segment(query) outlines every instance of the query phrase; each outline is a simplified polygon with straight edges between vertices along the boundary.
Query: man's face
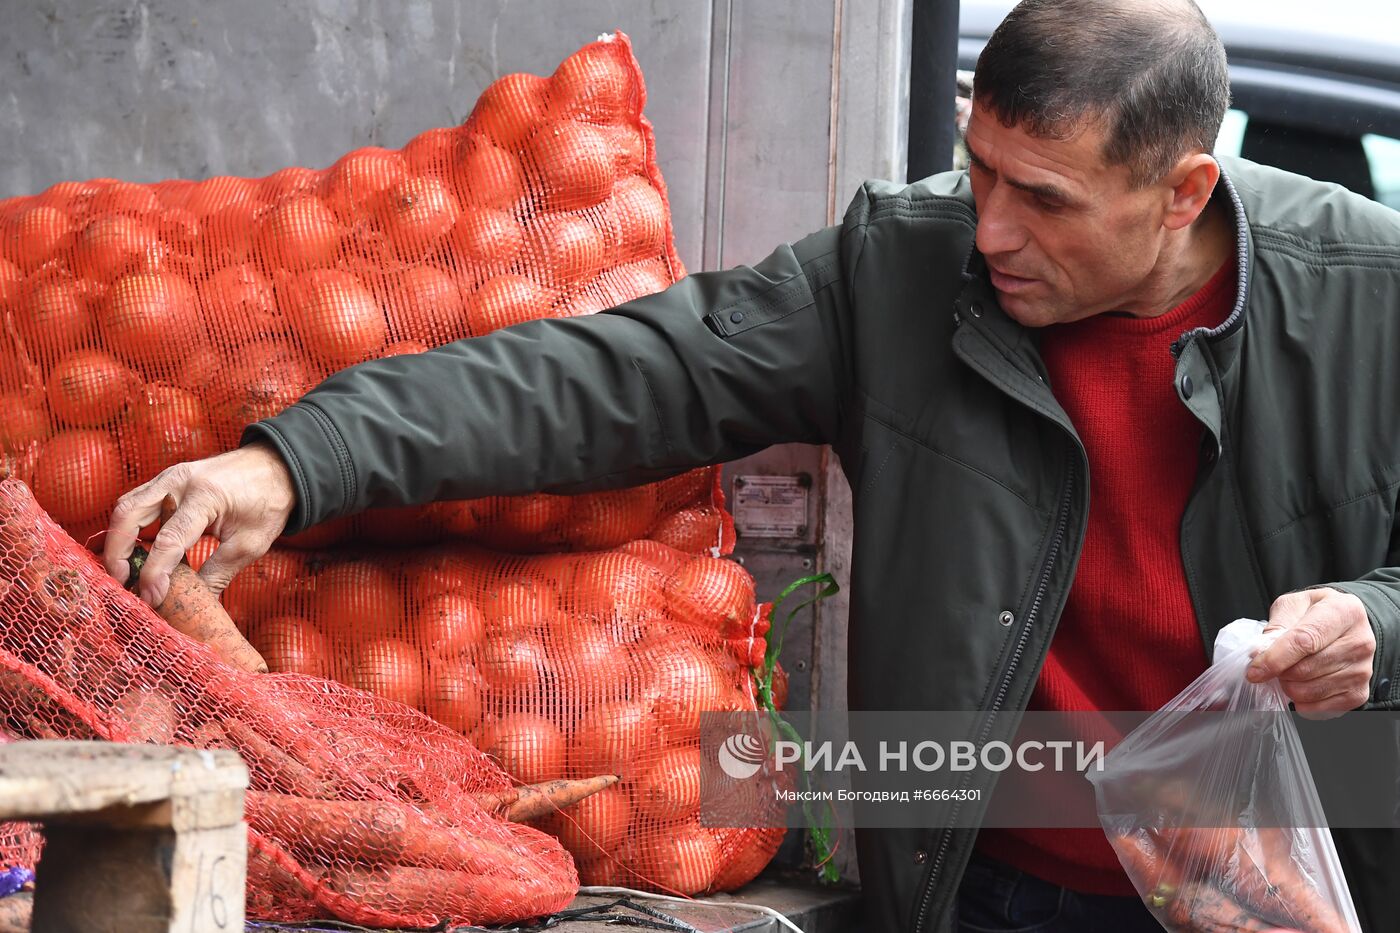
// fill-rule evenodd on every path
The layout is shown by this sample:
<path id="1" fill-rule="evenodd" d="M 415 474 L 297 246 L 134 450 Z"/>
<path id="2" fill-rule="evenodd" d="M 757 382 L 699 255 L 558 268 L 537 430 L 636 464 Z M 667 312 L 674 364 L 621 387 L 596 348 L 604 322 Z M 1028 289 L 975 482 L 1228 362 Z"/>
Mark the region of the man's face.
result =
<path id="1" fill-rule="evenodd" d="M 1106 165 L 1102 156 L 1105 133 L 1096 122 L 1086 122 L 1077 133 L 1064 140 L 1035 137 L 1018 126 L 1006 127 L 991 112 L 974 105 L 965 138 L 971 160 L 970 177 L 979 217 L 975 244 L 986 259 L 1001 306 L 1015 321 L 1034 327 L 1077 320 L 1110 310 L 1133 310 L 1135 296 L 1146 291 L 1164 240 L 1163 218 L 1171 201 L 1171 187 L 1161 182 L 1134 190 L 1127 167 Z"/>

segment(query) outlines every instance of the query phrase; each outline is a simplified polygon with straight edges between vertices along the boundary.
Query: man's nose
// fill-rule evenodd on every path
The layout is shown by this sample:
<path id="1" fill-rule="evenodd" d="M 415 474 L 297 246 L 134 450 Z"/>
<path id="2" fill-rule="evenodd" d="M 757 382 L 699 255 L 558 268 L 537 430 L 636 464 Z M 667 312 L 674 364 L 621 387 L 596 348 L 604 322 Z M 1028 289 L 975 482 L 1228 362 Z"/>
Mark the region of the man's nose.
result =
<path id="1" fill-rule="evenodd" d="M 978 206 L 978 222 L 975 242 L 980 253 L 989 256 L 1016 252 L 1025 246 L 1027 239 L 1024 227 L 1017 217 L 1013 206 L 1005 195 L 1004 186 L 997 186 L 991 190 Z"/>

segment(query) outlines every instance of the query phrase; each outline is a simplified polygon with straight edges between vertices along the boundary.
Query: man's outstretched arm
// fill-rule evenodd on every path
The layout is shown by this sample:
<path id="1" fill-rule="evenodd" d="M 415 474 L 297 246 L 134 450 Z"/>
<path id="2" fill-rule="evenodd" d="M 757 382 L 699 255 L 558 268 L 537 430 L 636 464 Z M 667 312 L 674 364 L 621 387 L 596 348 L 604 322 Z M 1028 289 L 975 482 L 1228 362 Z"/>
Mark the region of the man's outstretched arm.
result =
<path id="1" fill-rule="evenodd" d="M 552 489 L 598 487 L 639 482 L 742 456 L 783 441 L 828 442 L 838 436 L 848 373 L 848 307 L 837 228 L 779 249 L 756 266 L 691 276 L 665 291 L 590 317 L 532 322 L 423 353 L 365 363 L 332 376 L 283 413 L 247 429 L 244 449 L 169 470 L 123 497 L 115 508 L 104 554 L 109 571 L 123 577 L 136 533 L 173 504 L 141 576 L 141 594 L 152 602 L 163 598 L 170 569 L 206 529 L 222 543 L 201 571 L 216 589 L 267 549 L 276 536 L 366 508 Z"/>

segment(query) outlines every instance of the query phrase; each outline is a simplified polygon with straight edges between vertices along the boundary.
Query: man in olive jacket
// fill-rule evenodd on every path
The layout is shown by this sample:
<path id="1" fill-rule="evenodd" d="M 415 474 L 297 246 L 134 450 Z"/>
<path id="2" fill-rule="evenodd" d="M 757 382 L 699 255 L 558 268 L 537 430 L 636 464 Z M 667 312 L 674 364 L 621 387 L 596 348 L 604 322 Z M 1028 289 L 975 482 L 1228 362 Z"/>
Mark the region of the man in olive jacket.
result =
<path id="1" fill-rule="evenodd" d="M 1210 153 L 1229 98 L 1223 48 L 1190 0 L 1026 0 L 983 52 L 967 141 L 974 167 L 905 186 L 867 182 L 839 225 L 780 248 L 756 266 L 690 276 L 668 290 L 588 318 L 533 322 L 428 352 L 364 364 L 335 375 L 288 410 L 249 429 L 241 450 L 173 468 L 121 499 L 106 540 L 108 569 L 124 578 L 133 534 L 175 499 L 140 580 L 144 598 L 160 601 L 171 565 L 208 528 L 223 541 L 201 572 L 219 587 L 278 535 L 372 506 L 638 483 L 795 441 L 834 446 L 855 494 L 849 690 L 853 710 L 1005 710 L 1007 727 L 1066 668 L 1047 669 L 1052 639 L 1069 605 L 1077 622 L 1054 646 L 1069 658 L 1090 635 L 1131 664 L 1151 664 L 1139 625 L 1166 625 L 1178 662 L 1162 686 L 1183 686 L 1204 667 L 1216 632 L 1235 617 L 1267 618 L 1285 633 L 1250 671 L 1255 679 L 1278 677 L 1299 709 L 1319 716 L 1400 706 L 1400 216 L 1335 187 Z M 1084 324 L 1208 312 L 1212 283 L 1226 283 L 1218 318 L 1166 336 L 1146 359 L 1162 361 L 1161 378 L 1128 374 L 1109 387 L 1128 405 L 1142 392 L 1160 394 L 1162 418 L 1135 425 L 1143 444 L 1179 422 L 1166 450 L 1185 464 L 1168 530 L 1144 542 L 1131 515 L 1115 526 L 1124 542 L 1164 547 L 1160 571 L 1185 608 L 1168 619 L 1097 619 L 1070 599 L 1074 587 L 1129 590 L 1144 585 L 1130 561 L 1110 585 L 1075 578 L 1106 546 L 1089 507 L 1115 495 L 1100 464 L 1140 442 L 1069 417 L 1064 401 L 1086 379 L 1103 389 L 1105 376 L 1047 361 Z M 979 910 L 978 929 L 1157 930 L 1140 901 L 1045 885 L 1001 865 L 962 884 L 977 834 L 967 829 L 863 830 L 857 839 L 871 931 L 944 931 Z M 1399 930 L 1384 882 L 1396 871 L 1392 832 L 1336 833 L 1368 929 Z M 1047 907 L 1007 902 L 986 920 L 988 876 L 1040 894 Z M 1138 490 L 1158 483 L 1151 464 L 1122 481 Z M 1107 668 L 1095 676 L 1136 695 Z"/>

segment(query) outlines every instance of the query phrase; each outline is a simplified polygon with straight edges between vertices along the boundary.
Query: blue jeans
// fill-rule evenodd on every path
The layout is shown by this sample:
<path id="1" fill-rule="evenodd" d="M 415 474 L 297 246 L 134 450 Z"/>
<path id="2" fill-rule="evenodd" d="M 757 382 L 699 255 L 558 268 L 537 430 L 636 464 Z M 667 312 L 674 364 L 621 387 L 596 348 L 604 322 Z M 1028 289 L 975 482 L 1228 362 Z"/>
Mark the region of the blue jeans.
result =
<path id="1" fill-rule="evenodd" d="M 1081 894 L 1040 879 L 974 852 L 958 892 L 954 928 L 959 933 L 1163 933 L 1163 929 L 1139 898 Z"/>

